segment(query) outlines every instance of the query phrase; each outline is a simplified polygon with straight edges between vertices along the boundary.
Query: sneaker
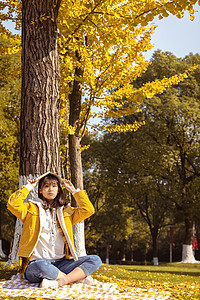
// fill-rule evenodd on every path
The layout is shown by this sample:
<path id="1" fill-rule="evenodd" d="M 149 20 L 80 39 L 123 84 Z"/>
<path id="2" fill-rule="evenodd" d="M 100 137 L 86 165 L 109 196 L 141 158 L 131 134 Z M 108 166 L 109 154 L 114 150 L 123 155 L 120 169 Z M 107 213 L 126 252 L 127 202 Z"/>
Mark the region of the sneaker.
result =
<path id="1" fill-rule="evenodd" d="M 43 289 L 47 288 L 56 289 L 59 287 L 58 282 L 59 281 L 53 280 L 49 280 L 45 278 L 44 278 L 41 283 L 40 286 L 40 288 L 45 288 Z"/>
<path id="2" fill-rule="evenodd" d="M 93 285 L 94 280 L 93 279 L 91 276 L 87 276 L 87 277 L 83 279 L 78 281 L 78 282 L 89 285 Z"/>

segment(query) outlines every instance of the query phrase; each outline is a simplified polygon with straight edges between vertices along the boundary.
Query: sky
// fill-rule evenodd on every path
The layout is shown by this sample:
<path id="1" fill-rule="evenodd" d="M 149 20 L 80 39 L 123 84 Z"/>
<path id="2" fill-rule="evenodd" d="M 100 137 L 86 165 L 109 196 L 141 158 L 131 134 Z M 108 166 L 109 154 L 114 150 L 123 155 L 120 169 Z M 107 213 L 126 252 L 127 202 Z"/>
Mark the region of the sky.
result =
<path id="1" fill-rule="evenodd" d="M 189 13 L 186 12 L 183 18 L 179 19 L 172 15 L 168 15 L 170 16 L 161 20 L 156 19 L 154 22 L 158 26 L 155 32 L 152 37 L 152 43 L 154 44 L 154 48 L 146 53 L 146 58 L 150 59 L 154 51 L 158 49 L 171 52 L 179 58 L 182 58 L 191 52 L 194 54 L 199 53 L 200 55 L 200 6 L 196 5 L 194 9 L 199 11 L 195 13 L 195 18 L 192 22 L 190 19 Z"/>

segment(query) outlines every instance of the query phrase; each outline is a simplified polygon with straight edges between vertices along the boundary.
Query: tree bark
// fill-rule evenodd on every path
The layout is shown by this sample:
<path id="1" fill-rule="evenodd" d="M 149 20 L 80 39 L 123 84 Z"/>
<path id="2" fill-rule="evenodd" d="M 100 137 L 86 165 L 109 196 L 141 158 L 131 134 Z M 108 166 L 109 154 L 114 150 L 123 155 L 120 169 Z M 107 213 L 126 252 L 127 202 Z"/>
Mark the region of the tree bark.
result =
<path id="1" fill-rule="evenodd" d="M 57 17 L 61 0 L 22 0 L 22 81 L 20 131 L 20 171 L 19 186 L 25 184 L 29 178 L 34 178 L 50 170 L 59 174 L 61 170 L 60 163 L 60 150 L 59 127 L 60 118 L 59 105 L 60 100 L 59 85 L 60 80 L 59 65 L 59 58 L 57 50 Z M 17 261 L 17 253 L 22 227 L 17 220 L 15 234 L 12 251 L 10 258 L 10 262 Z"/>
<path id="2" fill-rule="evenodd" d="M 152 242 L 153 252 L 153 257 L 157 257 L 157 253 L 158 251 L 157 246 L 158 230 L 158 229 L 154 227 L 154 228 L 151 229 Z"/>
<path id="3" fill-rule="evenodd" d="M 157 242 L 158 234 L 158 230 L 157 228 L 153 228 L 151 231 L 152 238 L 153 254 L 153 263 L 154 265 L 158 265 L 158 251 Z"/>
<path id="4" fill-rule="evenodd" d="M 123 243 L 122 246 L 122 261 L 126 261 L 126 240 L 124 239 L 122 243 Z"/>
<path id="5" fill-rule="evenodd" d="M 77 80 L 82 78 L 83 74 L 83 70 L 81 68 L 77 67 L 75 71 L 75 79 L 74 79 L 72 92 L 69 98 L 70 102 L 70 106 L 69 123 L 71 126 L 75 127 L 75 135 L 69 135 L 69 154 L 70 160 L 71 180 L 75 187 L 78 188 L 83 189 L 83 182 L 82 163 L 80 147 L 80 136 L 79 138 L 80 130 L 80 115 L 81 111 L 82 91 L 82 85 L 81 80 Z M 75 247 L 78 256 L 82 256 L 86 255 L 85 245 L 84 228 L 84 221 L 77 223 L 73 228 Z M 72 196 L 72 205 L 76 207 L 76 203 Z M 80 62 L 80 58 L 78 52 L 76 52 L 76 57 Z"/>
<path id="6" fill-rule="evenodd" d="M 69 135 L 69 151 L 70 161 L 71 179 L 74 185 L 79 188 L 83 189 L 82 163 L 80 147 L 80 136 L 79 138 L 80 124 L 81 103 L 82 99 L 82 85 L 81 81 L 75 79 L 77 78 L 81 78 L 83 75 L 83 71 L 82 69 L 77 67 L 75 71 L 75 78 L 73 84 L 73 89 L 71 94 L 69 98 L 70 102 L 70 106 L 69 123 L 71 126 L 75 127 L 75 134 L 73 135 Z M 80 59 L 78 53 L 76 53 L 76 55 L 80 61 Z"/>
<path id="7" fill-rule="evenodd" d="M 131 257 L 131 262 L 135 261 L 134 260 L 133 251 L 134 247 L 133 240 L 133 236 L 131 236 L 130 243 Z"/>
<path id="8" fill-rule="evenodd" d="M 193 230 L 193 221 L 190 219 L 186 218 L 185 221 L 185 235 L 183 247 L 182 252 L 182 262 L 185 263 L 197 263 L 200 261 L 196 261 L 194 255 L 192 248 Z"/>
<path id="9" fill-rule="evenodd" d="M 185 169 L 186 168 L 181 168 L 184 169 L 182 177 L 183 177 L 183 181 L 184 185 L 183 190 L 183 199 L 185 207 L 184 211 L 185 215 L 185 234 L 183 246 L 182 251 L 182 262 L 185 263 L 196 263 L 199 262 L 195 260 L 194 254 L 192 249 L 193 229 L 193 225 L 192 214 L 190 211 L 191 205 L 189 200 L 188 199 L 186 184 L 186 180 L 185 173 L 186 173 Z M 183 158 L 182 161 L 182 165 L 183 167 L 185 166 L 184 162 L 185 162 Z"/>
<path id="10" fill-rule="evenodd" d="M 3 251 L 2 246 L 2 236 L 1 232 L 2 220 L 1 222 L 2 218 L 2 203 L 0 200 L 0 257 L 5 258 L 6 256 Z"/>
<path id="11" fill-rule="evenodd" d="M 190 219 L 185 219 L 185 233 L 184 244 L 188 245 L 192 245 L 193 231 L 193 221 Z"/>
<path id="12" fill-rule="evenodd" d="M 110 247 L 109 242 L 109 238 L 107 238 L 106 241 L 106 264 L 109 264 L 109 257 Z"/>
<path id="13" fill-rule="evenodd" d="M 56 1 L 50 0 L 41 1 L 39 0 L 27 0 L 22 2 L 22 83 L 21 106 L 21 125 L 20 132 L 21 136 L 20 161 L 20 176 L 39 175 L 49 170 L 60 173 L 59 124 L 60 119 L 59 108 L 60 97 L 59 88 L 60 77 L 59 68 L 59 59 L 57 49 L 57 23 L 58 7 L 54 7 Z"/>
<path id="14" fill-rule="evenodd" d="M 0 241 L 2 238 L 2 228 L 1 230 L 2 226 L 2 202 L 0 199 Z"/>

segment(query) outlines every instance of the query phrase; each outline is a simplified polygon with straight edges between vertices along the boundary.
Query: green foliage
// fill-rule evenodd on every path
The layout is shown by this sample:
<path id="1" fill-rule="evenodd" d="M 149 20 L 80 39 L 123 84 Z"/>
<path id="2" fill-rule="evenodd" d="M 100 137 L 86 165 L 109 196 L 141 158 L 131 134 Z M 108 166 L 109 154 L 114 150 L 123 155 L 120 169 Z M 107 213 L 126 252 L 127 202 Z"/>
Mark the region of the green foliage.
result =
<path id="1" fill-rule="evenodd" d="M 85 187 L 94 206 L 97 213 L 91 217 L 88 223 L 86 220 L 86 243 L 88 247 L 97 250 L 104 249 L 109 245 L 112 255 L 111 259 L 122 260 L 123 245 L 130 254 L 129 257 L 130 260 L 133 250 L 142 246 L 144 257 L 149 247 L 148 229 L 138 214 L 134 206 L 127 205 L 127 196 L 124 192 L 124 178 L 121 182 L 120 174 L 118 174 L 118 167 L 119 165 L 113 153 L 115 150 L 110 140 L 110 135 L 106 135 L 101 141 L 89 140 L 88 136 L 84 141 L 86 144 L 90 143 L 90 148 L 82 154 L 83 160 L 84 170 Z M 140 230 L 141 226 L 144 230 Z M 113 257 L 113 250 L 115 254 Z"/>
<path id="2" fill-rule="evenodd" d="M 145 121 L 146 125 L 141 127 L 137 132 L 121 134 L 117 133 L 103 136 L 97 141 L 93 141 L 89 150 L 83 154 L 84 166 L 89 170 L 85 174 L 87 190 L 91 190 L 91 186 L 99 201 L 102 201 L 102 209 L 97 212 L 96 223 L 91 220 L 93 235 L 99 230 L 99 237 L 102 241 L 102 234 L 112 232 L 112 244 L 116 242 L 118 238 L 122 241 L 124 237 L 131 241 L 131 234 L 134 235 L 134 247 L 138 240 L 136 230 L 133 225 L 135 221 L 142 228 L 138 210 L 149 228 L 148 235 L 150 231 L 153 239 L 158 238 L 161 229 L 177 221 L 181 222 L 187 217 L 197 220 L 199 215 L 200 162 L 199 158 L 200 140 L 200 80 L 200 69 L 198 68 L 191 73 L 185 81 L 166 90 L 163 94 L 144 101 L 141 111 L 137 114 L 119 119 L 111 119 L 113 123 L 129 124 L 138 121 Z M 134 87 L 139 88 L 144 84 L 157 78 L 161 79 L 182 72 L 195 64 L 200 65 L 200 56 L 191 54 L 182 59 L 177 58 L 172 54 L 167 52 L 155 51 L 151 64 L 146 73 L 133 83 Z M 121 226 L 117 228 L 121 216 Z M 145 235 L 141 235 L 141 239 L 145 239 Z M 102 191 L 100 195 L 96 192 Z M 91 143 L 86 140 L 86 144 Z"/>
<path id="3" fill-rule="evenodd" d="M 197 209 L 197 203 L 195 199 L 197 199 L 199 191 L 194 189 L 194 181 L 196 186 L 199 182 L 200 172 L 199 148 L 200 144 L 200 80 L 200 70 L 199 68 L 189 75 L 187 79 L 178 85 L 168 90 L 161 95 L 154 98 L 150 101 L 146 101 L 144 105 L 147 107 L 145 114 L 147 131 L 147 136 L 151 141 L 154 140 L 162 152 L 162 162 L 161 169 L 163 173 L 163 178 L 170 183 L 170 188 L 173 194 L 173 199 L 176 204 L 177 208 L 181 209 L 184 217 L 192 217 L 196 215 Z M 183 59 L 176 59 L 171 53 L 162 53 L 158 51 L 154 55 L 151 67 L 145 75 L 145 80 L 149 80 L 149 76 L 164 76 L 165 67 L 168 66 L 167 69 L 170 73 L 170 66 L 172 74 L 178 70 L 185 69 L 195 62 L 196 64 L 200 65 L 200 57 L 198 54 L 194 55 L 190 54 Z"/>

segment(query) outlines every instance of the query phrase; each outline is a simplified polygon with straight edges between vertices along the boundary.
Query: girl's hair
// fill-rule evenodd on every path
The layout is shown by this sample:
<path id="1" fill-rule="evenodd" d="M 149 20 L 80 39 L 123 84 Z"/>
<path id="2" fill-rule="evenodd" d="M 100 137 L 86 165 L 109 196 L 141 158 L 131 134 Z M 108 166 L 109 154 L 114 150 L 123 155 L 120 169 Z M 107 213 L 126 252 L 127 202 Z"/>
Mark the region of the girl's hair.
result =
<path id="1" fill-rule="evenodd" d="M 64 205 L 64 194 L 61 185 L 59 181 L 54 175 L 50 174 L 40 179 L 38 185 L 38 197 L 44 201 L 44 207 L 45 209 L 49 208 L 48 202 L 44 199 L 43 195 L 40 193 L 40 189 L 45 185 L 47 181 L 56 181 L 56 182 L 58 186 L 58 193 L 53 202 L 51 206 L 52 208 Z"/>

